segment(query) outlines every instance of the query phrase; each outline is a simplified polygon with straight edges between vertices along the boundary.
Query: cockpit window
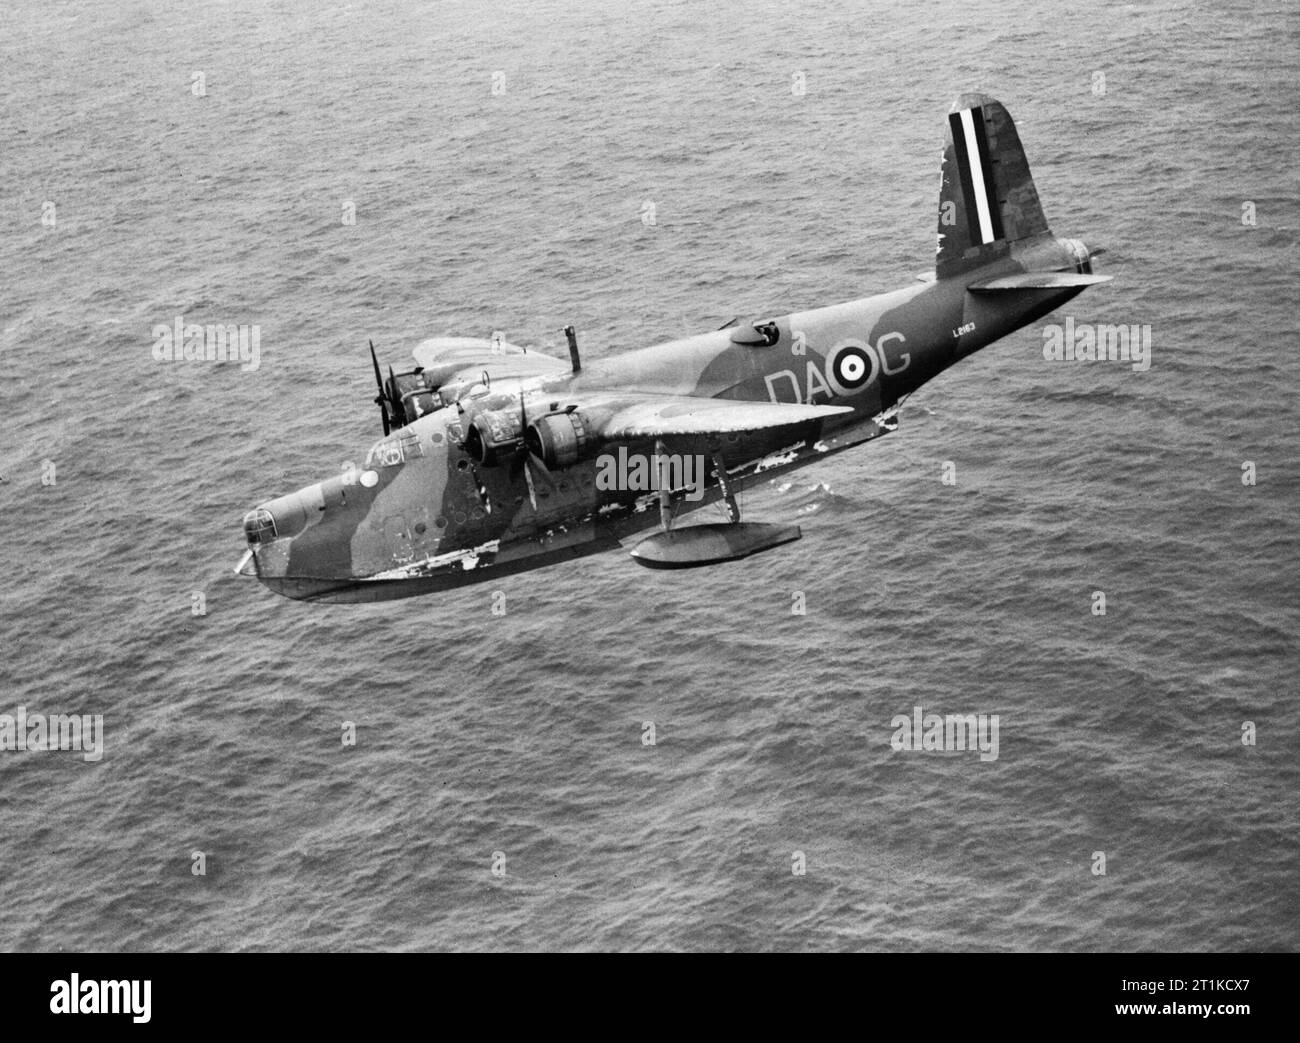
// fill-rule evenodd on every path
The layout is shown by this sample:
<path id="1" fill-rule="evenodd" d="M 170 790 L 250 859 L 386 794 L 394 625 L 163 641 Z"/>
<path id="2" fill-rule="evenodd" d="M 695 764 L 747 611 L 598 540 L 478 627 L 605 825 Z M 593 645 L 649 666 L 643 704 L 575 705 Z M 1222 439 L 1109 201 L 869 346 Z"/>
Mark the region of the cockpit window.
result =
<path id="1" fill-rule="evenodd" d="M 365 468 L 371 468 L 382 466 L 393 466 L 402 462 L 401 450 L 396 437 L 388 437 L 375 444 L 369 452 L 365 461 Z"/>
<path id="2" fill-rule="evenodd" d="M 401 431 L 383 438 L 373 446 L 366 458 L 365 467 L 370 468 L 398 466 L 407 460 L 424 456 L 424 451 L 417 434 L 410 431 Z"/>
<path id="3" fill-rule="evenodd" d="M 763 321 L 735 327 L 730 336 L 730 342 L 755 347 L 766 347 L 777 343 L 780 338 L 780 329 L 776 322 L 769 321 Z"/>

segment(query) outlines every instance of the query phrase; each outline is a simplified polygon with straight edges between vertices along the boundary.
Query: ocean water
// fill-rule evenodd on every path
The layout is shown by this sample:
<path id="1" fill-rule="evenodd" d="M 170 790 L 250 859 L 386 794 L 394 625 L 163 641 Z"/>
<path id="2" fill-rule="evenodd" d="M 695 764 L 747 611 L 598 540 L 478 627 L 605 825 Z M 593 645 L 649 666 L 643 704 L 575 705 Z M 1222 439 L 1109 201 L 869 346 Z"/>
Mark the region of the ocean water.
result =
<path id="1" fill-rule="evenodd" d="M 20 0 L 0 41 L 0 382 L 4 584 L 0 591 L 0 712 L 103 714 L 104 756 L 0 750 L 0 946 L 17 950 L 442 949 L 1295 950 L 1300 943 L 1300 769 L 1297 765 L 1297 327 L 1300 11 L 1286 3 L 945 3 L 925 9 L 862 2 L 381 3 L 324 10 L 310 2 L 90 5 Z M 943 118 L 953 97 L 976 88 L 1002 99 L 1016 119 L 1052 229 L 1108 248 L 1097 269 L 1116 276 L 1047 320 L 1150 325 L 1152 368 L 1044 361 L 1040 322 L 953 368 L 907 402 L 897 434 L 745 494 L 747 516 L 802 523 L 803 541 L 750 561 L 687 574 L 657 574 L 613 553 L 444 595 L 372 606 L 305 606 L 235 576 L 244 510 L 356 460 L 379 434 L 365 341 L 399 366 L 419 339 L 502 330 L 514 342 L 554 349 L 573 322 L 589 358 L 723 324 L 883 292 L 931 267 Z M 260 367 L 155 362 L 151 329 L 175 320 L 259 324 Z M 892 718 L 924 712 L 999 715 L 999 756 L 893 751 Z"/>

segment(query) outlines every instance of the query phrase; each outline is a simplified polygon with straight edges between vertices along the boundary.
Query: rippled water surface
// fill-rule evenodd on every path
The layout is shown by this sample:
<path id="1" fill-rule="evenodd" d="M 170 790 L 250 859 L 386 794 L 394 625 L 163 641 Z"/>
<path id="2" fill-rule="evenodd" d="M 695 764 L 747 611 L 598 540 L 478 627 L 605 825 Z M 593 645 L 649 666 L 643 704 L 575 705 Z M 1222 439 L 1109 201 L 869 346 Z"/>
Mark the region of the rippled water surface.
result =
<path id="1" fill-rule="evenodd" d="M 1286 3 L 954 3 L 926 9 L 850 3 L 559 3 L 80 5 L 21 0 L 0 43 L 6 105 L 0 128 L 0 493 L 4 507 L 0 711 L 104 714 L 105 756 L 0 751 L 0 945 L 22 949 L 1295 949 L 1300 941 L 1297 596 L 1296 348 L 1300 15 Z M 375 606 L 307 606 L 234 576 L 244 509 L 338 469 L 378 436 L 366 339 L 397 364 L 421 338 L 504 330 L 514 342 L 555 348 L 564 323 L 577 325 L 589 358 L 714 327 L 735 315 L 777 314 L 903 286 L 931 263 L 944 113 L 965 89 L 994 93 L 1015 116 L 1053 229 L 1109 248 L 1099 267 L 1116 278 L 1068 305 L 1076 321 L 1151 325 L 1152 367 L 1045 363 L 1036 324 L 952 369 L 909 400 L 897 434 L 745 495 L 748 516 L 803 523 L 801 543 L 709 572 L 658 575 L 611 553 L 453 593 Z M 175 319 L 260 325 L 260 369 L 154 362 L 150 330 Z M 1000 756 L 893 752 L 890 720 L 914 708 L 1000 715 Z"/>

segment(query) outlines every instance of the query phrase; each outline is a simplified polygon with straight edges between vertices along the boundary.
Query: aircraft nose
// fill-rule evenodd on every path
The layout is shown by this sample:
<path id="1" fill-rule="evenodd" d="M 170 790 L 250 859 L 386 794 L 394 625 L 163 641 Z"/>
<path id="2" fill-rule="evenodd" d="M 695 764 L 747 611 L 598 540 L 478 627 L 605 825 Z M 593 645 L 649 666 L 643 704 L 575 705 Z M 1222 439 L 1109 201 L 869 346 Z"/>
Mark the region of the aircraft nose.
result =
<path id="1" fill-rule="evenodd" d="M 289 549 L 293 538 L 304 532 L 311 521 L 319 517 L 327 506 L 322 483 L 317 484 L 265 502 L 243 515 L 242 527 L 248 549 L 236 570 L 240 574 L 266 580 L 289 575 Z"/>
<path id="2" fill-rule="evenodd" d="M 318 483 L 293 493 L 266 502 L 246 514 L 243 520 L 243 528 L 248 544 L 253 547 L 279 539 L 290 538 L 302 532 L 312 518 L 326 507 L 322 485 Z"/>
<path id="3" fill-rule="evenodd" d="M 275 592 L 304 600 L 373 600 L 366 582 L 389 569 L 434 555 L 440 544 L 442 526 L 436 525 L 446 459 L 445 436 L 440 433 L 439 442 L 422 446 L 413 434 L 400 446 L 392 438 L 378 445 L 377 463 L 360 469 L 353 467 L 292 493 L 262 502 L 242 516 L 242 528 L 247 550 L 235 571 L 258 580 Z"/>
<path id="4" fill-rule="evenodd" d="M 241 523 L 248 550 L 234 571 L 242 575 L 255 578 L 276 592 L 291 597 L 317 597 L 321 591 L 331 591 L 353 580 L 352 538 L 374 498 L 377 483 L 374 471 L 356 473 L 348 472 L 264 502 L 245 514 Z"/>

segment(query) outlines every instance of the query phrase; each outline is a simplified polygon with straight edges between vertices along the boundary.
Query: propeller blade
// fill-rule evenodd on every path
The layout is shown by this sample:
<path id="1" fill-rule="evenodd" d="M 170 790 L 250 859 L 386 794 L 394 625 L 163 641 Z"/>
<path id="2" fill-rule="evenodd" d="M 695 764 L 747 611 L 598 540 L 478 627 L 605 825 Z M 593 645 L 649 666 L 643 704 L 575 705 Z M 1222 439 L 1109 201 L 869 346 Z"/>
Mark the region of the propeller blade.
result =
<path id="1" fill-rule="evenodd" d="M 377 358 L 376 352 L 373 344 L 373 340 L 369 340 L 369 345 L 375 377 L 380 394 L 383 394 L 384 390 L 380 367 Z"/>
<path id="2" fill-rule="evenodd" d="M 550 487 L 555 488 L 556 484 L 554 476 L 552 476 L 543 459 L 529 450 L 526 455 L 526 461 L 532 463 L 537 469 L 542 477 Z"/>
<path id="3" fill-rule="evenodd" d="M 529 458 L 533 454 L 529 453 L 524 456 L 523 461 L 523 469 L 531 505 L 535 512 L 537 509 L 537 503 L 536 492 Z"/>
<path id="4" fill-rule="evenodd" d="M 373 367 L 379 393 L 374 401 L 380 407 L 383 430 L 385 437 L 389 434 L 391 430 L 389 419 L 389 415 L 381 372 L 372 339 L 369 344 Z"/>

